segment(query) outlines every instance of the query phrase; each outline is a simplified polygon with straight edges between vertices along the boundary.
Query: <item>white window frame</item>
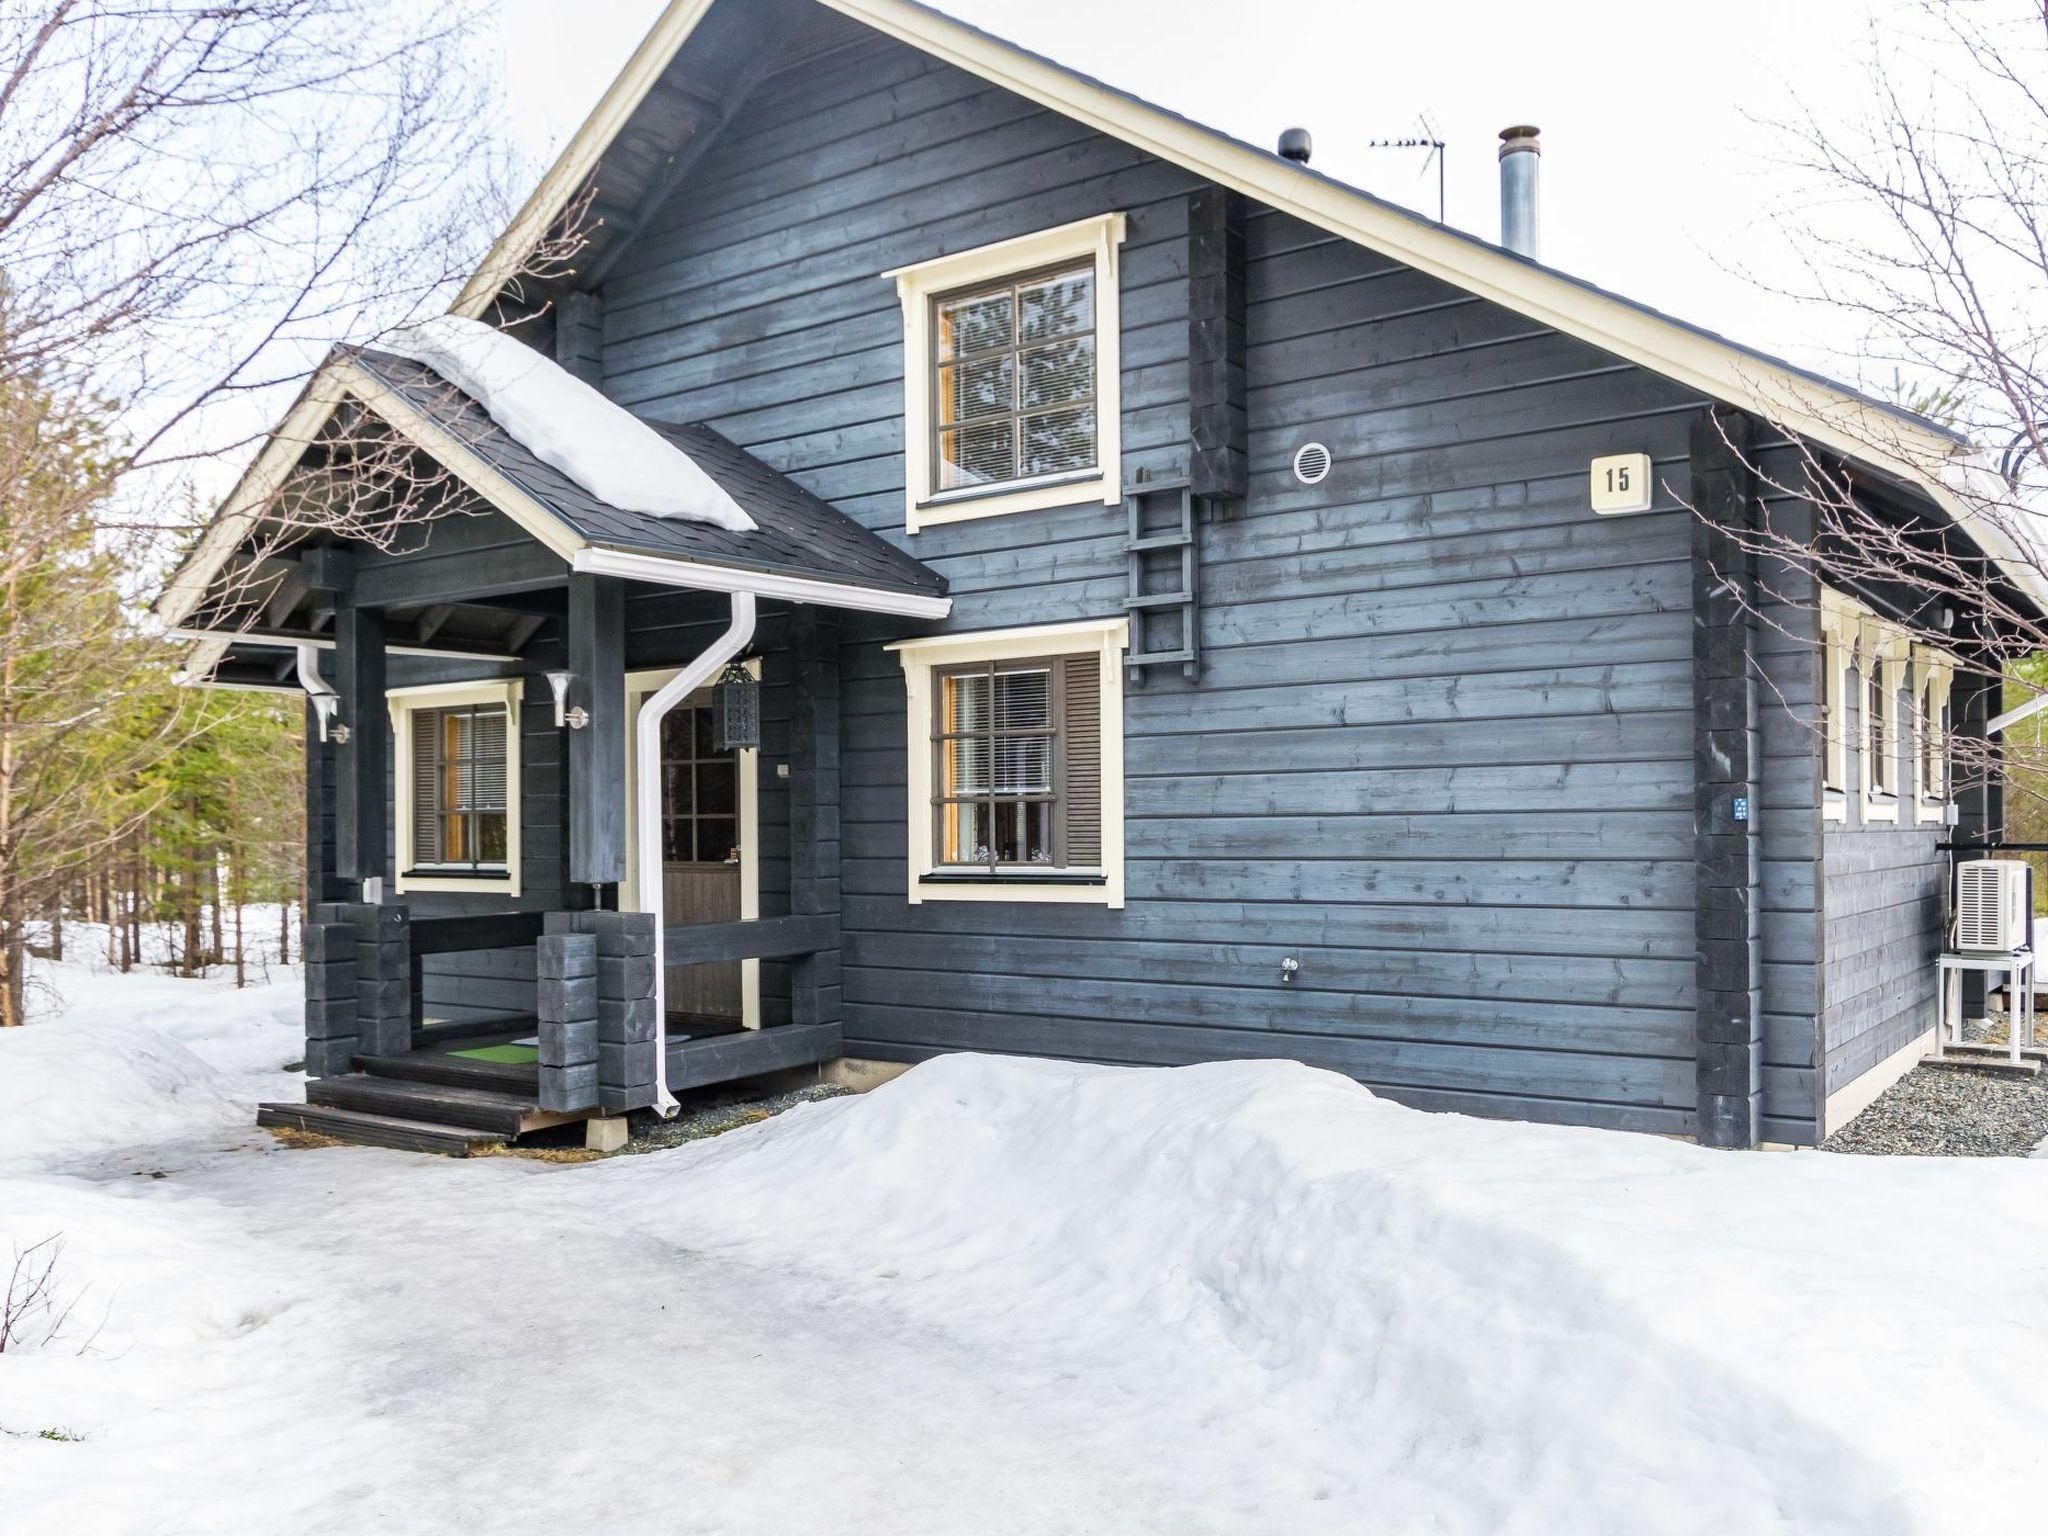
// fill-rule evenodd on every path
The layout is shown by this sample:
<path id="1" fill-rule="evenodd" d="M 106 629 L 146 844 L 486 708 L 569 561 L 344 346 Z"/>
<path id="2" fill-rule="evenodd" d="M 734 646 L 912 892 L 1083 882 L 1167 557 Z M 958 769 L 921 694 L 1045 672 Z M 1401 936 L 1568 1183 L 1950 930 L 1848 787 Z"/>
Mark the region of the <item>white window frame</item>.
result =
<path id="1" fill-rule="evenodd" d="M 1126 214 L 1113 212 L 1033 234 L 891 270 L 881 275 L 895 278 L 903 311 L 904 346 L 906 531 L 913 535 L 926 527 L 1098 500 L 1111 507 L 1121 504 L 1120 305 L 1119 248 L 1126 235 Z M 1091 257 L 1095 267 L 1097 467 L 1086 476 L 1018 482 L 1008 488 L 939 490 L 933 485 L 932 418 L 932 306 L 938 295 Z"/>
<path id="2" fill-rule="evenodd" d="M 1847 675 L 1853 663 L 1860 626 L 1860 607 L 1841 594 L 1822 588 L 1820 618 L 1823 641 L 1823 765 L 1822 812 L 1824 821 L 1847 821 Z"/>
<path id="3" fill-rule="evenodd" d="M 1901 746 L 1905 743 L 1897 696 L 1903 687 L 1912 642 L 1906 632 L 1867 613 L 1860 623 L 1858 650 L 1865 702 L 1859 731 L 1865 822 L 1898 822 L 1903 799 L 1897 779 Z M 1869 683 L 1875 678 L 1885 707 L 1879 728 L 1873 731 L 1868 709 Z M 1874 775 L 1881 752 L 1895 782 L 1889 789 L 1877 789 Z"/>
<path id="4" fill-rule="evenodd" d="M 1957 659 L 1931 646 L 1915 645 L 1912 650 L 1915 672 L 1914 706 L 1919 717 L 1913 758 L 1915 819 L 1921 824 L 1946 822 L 1950 791 L 1949 744 L 1940 731 L 1943 711 L 1952 711 L 1952 684 Z M 1932 775 L 1927 774 L 1927 742 L 1931 739 L 1935 745 Z"/>
<path id="5" fill-rule="evenodd" d="M 524 682 L 521 677 L 468 683 L 413 686 L 386 690 L 386 700 L 394 735 L 395 834 L 397 852 L 394 892 L 472 892 L 519 896 L 521 860 L 520 713 Z M 412 766 L 413 715 L 418 710 L 461 707 L 468 705 L 495 705 L 504 708 L 507 718 L 506 796 L 507 800 L 506 874 L 501 877 L 414 870 L 414 802 Z"/>
<path id="6" fill-rule="evenodd" d="M 921 638 L 891 644 L 905 672 L 906 693 L 908 902 L 931 901 L 1061 902 L 1102 905 L 1115 909 L 1124 906 L 1124 795 L 1123 656 L 1129 641 L 1129 620 L 1120 618 Z M 932 720 L 935 701 L 934 674 L 944 669 L 978 662 L 1095 655 L 1100 669 L 1101 831 L 1100 883 L 1079 884 L 1001 875 L 984 880 L 938 879 L 934 848 Z"/>

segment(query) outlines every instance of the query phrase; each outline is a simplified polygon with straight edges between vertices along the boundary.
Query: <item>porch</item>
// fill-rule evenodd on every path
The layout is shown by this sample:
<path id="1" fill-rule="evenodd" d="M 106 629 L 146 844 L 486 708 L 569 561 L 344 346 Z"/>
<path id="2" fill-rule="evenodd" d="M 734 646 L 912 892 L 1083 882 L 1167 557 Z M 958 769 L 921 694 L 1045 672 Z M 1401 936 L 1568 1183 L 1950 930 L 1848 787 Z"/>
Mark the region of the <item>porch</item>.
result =
<path id="1" fill-rule="evenodd" d="M 836 970 L 836 920 L 824 915 L 670 927 L 660 941 L 665 964 L 679 967 L 770 959 L 791 962 L 792 1021 L 750 1029 L 737 1020 L 702 1018 L 649 1030 L 654 932 L 648 914 L 512 912 L 413 921 L 403 906 L 326 903 L 306 930 L 310 1027 L 354 1025 L 353 1033 L 309 1039 L 306 1102 L 261 1104 L 257 1124 L 366 1144 L 458 1155 L 593 1118 L 650 1106 L 657 1079 L 673 1094 L 821 1064 L 841 1055 L 840 1025 L 802 992 Z M 524 948 L 535 952 L 537 1009 L 440 1022 L 424 1015 L 424 961 L 434 956 Z M 381 1017 L 374 1011 L 396 993 L 377 977 L 404 969 L 403 1016 Z M 652 1072 L 657 1048 L 666 1072 Z M 647 948 L 642 966 L 630 950 Z"/>

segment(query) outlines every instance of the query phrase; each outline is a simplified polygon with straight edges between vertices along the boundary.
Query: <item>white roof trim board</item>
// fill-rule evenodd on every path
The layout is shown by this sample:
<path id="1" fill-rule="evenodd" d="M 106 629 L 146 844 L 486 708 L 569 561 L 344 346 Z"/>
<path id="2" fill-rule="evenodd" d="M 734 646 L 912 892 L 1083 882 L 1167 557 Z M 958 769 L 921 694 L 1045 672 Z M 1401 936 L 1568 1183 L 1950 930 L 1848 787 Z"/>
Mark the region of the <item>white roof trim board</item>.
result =
<path id="1" fill-rule="evenodd" d="M 1762 353 L 1746 348 L 1394 205 L 1125 93 L 911 0 L 817 0 L 822 4 L 953 65 L 1308 222 L 1736 407 L 1919 488 L 1951 515 L 2033 600 L 2048 607 L 2048 581 L 2004 529 L 1987 523 L 1958 490 L 1984 467 L 1968 443 L 1930 422 Z M 577 132 L 456 300 L 455 313 L 479 316 L 556 220 L 714 1 L 672 0 L 591 116 Z"/>

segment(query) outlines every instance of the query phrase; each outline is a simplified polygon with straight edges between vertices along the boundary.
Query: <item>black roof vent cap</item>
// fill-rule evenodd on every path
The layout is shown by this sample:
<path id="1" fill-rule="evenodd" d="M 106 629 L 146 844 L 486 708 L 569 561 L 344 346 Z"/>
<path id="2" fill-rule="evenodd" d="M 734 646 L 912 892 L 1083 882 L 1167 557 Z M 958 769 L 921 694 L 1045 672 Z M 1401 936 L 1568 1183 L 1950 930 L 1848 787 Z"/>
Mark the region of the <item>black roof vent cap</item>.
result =
<path id="1" fill-rule="evenodd" d="M 1284 130 L 1279 137 L 1277 151 L 1282 158 L 1304 165 L 1309 163 L 1313 149 L 1312 136 L 1306 128 L 1291 127 Z"/>

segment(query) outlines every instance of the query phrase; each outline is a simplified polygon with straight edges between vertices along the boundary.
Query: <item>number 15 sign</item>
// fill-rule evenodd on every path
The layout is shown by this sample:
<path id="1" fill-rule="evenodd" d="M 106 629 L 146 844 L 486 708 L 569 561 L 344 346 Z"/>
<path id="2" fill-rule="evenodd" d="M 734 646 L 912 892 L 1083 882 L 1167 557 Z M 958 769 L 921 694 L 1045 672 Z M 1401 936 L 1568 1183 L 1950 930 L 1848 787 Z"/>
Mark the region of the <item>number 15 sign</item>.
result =
<path id="1" fill-rule="evenodd" d="M 1597 457 L 1591 461 L 1590 486 L 1591 510 L 1601 514 L 1621 514 L 1647 511 L 1651 508 L 1653 487 L 1650 455 L 1641 453 Z"/>

